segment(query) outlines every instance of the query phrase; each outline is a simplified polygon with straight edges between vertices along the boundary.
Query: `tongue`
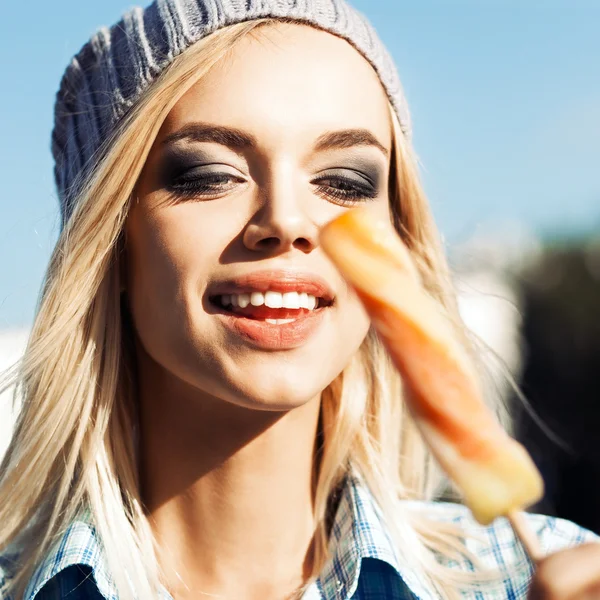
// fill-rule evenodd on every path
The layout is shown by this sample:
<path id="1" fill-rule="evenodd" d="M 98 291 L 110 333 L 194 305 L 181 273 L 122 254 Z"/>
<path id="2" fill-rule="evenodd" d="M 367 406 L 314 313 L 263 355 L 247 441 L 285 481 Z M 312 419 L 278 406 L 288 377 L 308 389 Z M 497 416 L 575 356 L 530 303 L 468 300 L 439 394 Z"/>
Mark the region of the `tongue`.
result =
<path id="1" fill-rule="evenodd" d="M 247 318 L 258 319 L 291 319 L 299 317 L 309 313 L 308 309 L 271 308 L 264 305 L 258 307 L 250 305 L 245 308 L 236 307 L 231 310 L 236 314 Z"/>

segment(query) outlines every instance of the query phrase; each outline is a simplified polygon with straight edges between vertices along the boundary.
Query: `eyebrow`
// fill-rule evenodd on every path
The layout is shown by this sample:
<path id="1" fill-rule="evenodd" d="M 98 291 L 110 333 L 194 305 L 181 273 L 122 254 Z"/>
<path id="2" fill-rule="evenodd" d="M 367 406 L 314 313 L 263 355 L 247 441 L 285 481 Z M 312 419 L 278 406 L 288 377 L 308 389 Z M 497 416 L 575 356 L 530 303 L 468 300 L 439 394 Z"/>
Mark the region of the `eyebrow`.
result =
<path id="1" fill-rule="evenodd" d="M 210 142 L 241 150 L 249 148 L 256 148 L 258 144 L 255 137 L 239 129 L 216 125 L 211 125 L 203 123 L 190 123 L 165 138 L 162 143 L 166 145 L 183 140 L 194 142 Z M 314 149 L 318 151 L 349 148 L 357 146 L 372 146 L 378 148 L 387 158 L 389 151 L 368 129 L 348 129 L 326 132 L 317 139 Z"/>
<path id="2" fill-rule="evenodd" d="M 188 140 L 194 142 L 211 142 L 237 149 L 243 149 L 257 146 L 256 138 L 238 129 L 215 125 L 211 125 L 200 123 L 190 123 L 179 130 L 167 136 L 163 141 L 165 145 L 182 140 Z"/>
<path id="3" fill-rule="evenodd" d="M 319 137 L 315 145 L 315 150 L 320 151 L 334 149 L 350 148 L 356 146 L 373 146 L 377 148 L 387 157 L 389 153 L 386 147 L 367 129 L 346 129 L 343 130 L 328 132 Z"/>

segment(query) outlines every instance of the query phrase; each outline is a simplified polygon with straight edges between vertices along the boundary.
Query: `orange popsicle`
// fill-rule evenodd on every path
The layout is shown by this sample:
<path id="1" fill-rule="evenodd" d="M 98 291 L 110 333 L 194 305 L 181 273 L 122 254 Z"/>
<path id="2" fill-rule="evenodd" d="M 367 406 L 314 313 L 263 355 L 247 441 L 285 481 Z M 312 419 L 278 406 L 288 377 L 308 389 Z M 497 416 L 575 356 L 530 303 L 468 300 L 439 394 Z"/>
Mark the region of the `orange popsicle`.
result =
<path id="1" fill-rule="evenodd" d="M 484 402 L 481 389 L 465 350 L 458 341 L 449 322 L 438 305 L 422 286 L 418 272 L 405 245 L 390 224 L 380 220 L 367 209 L 361 208 L 346 212 L 323 228 L 320 239 L 323 248 L 362 300 L 378 333 L 409 390 L 406 400 L 418 427 L 436 459 L 458 487 L 475 518 L 484 525 L 499 516 L 506 516 L 539 500 L 543 493 L 543 481 L 531 458 L 521 445 L 509 437 Z"/>

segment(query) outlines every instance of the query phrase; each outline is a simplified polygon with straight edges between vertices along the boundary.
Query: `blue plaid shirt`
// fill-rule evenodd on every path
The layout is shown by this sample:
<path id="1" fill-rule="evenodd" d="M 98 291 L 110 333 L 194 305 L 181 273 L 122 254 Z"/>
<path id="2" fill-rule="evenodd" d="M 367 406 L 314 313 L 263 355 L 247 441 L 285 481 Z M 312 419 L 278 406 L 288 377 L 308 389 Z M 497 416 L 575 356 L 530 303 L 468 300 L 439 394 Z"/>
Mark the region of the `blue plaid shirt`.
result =
<path id="1" fill-rule="evenodd" d="M 344 488 L 334 522 L 331 539 L 332 557 L 320 576 L 305 593 L 302 600 L 428 600 L 433 598 L 416 575 L 399 558 L 373 498 L 366 487 L 359 479 L 349 478 Z M 83 519 L 73 522 L 53 549 L 35 571 L 27 587 L 24 600 L 119 600 L 107 569 L 98 537 L 90 523 Z M 483 527 L 474 522 L 466 508 L 456 504 L 410 502 L 412 508 L 426 510 L 440 521 L 457 523 L 464 529 L 468 547 L 484 566 L 501 571 L 501 584 L 493 588 L 483 586 L 464 593 L 464 597 L 475 600 L 514 600 L 525 597 L 532 569 L 531 565 L 505 519 L 498 519 L 492 526 Z M 567 521 L 538 515 L 528 515 L 529 520 L 536 532 L 545 553 L 591 541 L 600 541 L 594 534 Z M 15 559 L 7 555 L 0 557 L 0 600 L 16 600 L 8 595 L 6 588 Z M 461 562 L 446 562 L 457 569 L 474 571 L 474 565 L 466 558 Z M 165 589 L 162 600 L 173 600 Z"/>

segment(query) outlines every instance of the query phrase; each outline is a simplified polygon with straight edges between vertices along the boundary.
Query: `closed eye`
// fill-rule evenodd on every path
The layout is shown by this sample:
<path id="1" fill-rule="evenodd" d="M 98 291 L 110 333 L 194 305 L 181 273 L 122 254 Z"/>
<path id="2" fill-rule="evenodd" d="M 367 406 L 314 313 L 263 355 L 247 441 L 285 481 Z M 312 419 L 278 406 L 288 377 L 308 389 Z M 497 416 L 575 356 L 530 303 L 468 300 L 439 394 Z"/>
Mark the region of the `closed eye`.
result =
<path id="1" fill-rule="evenodd" d="M 344 169 L 335 169 L 312 181 L 316 186 L 317 193 L 326 199 L 330 199 L 337 203 L 346 204 L 353 204 L 362 201 L 372 200 L 378 196 L 379 192 L 376 186 L 365 176 L 357 172 Z"/>
<path id="2" fill-rule="evenodd" d="M 245 181 L 242 177 L 230 172 L 215 170 L 215 165 L 209 165 L 210 169 L 205 166 L 194 168 L 176 176 L 169 182 L 168 190 L 182 196 L 190 197 L 195 196 L 213 197 L 220 195 L 233 189 L 236 185 Z"/>

